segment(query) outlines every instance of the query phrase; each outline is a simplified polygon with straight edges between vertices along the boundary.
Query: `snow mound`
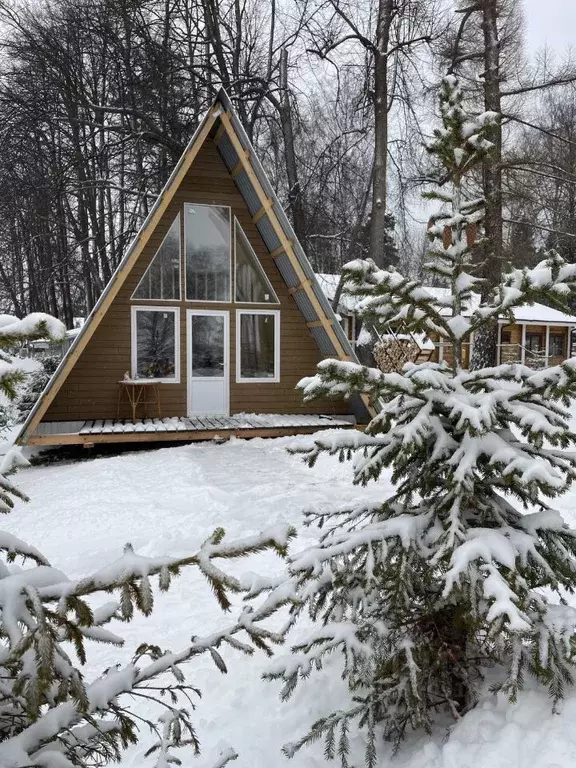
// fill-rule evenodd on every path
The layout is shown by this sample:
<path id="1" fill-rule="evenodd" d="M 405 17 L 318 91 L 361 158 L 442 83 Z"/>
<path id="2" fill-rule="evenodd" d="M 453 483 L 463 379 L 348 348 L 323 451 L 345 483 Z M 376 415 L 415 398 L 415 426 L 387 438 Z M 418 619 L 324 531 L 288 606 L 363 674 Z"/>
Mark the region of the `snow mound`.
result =
<path id="1" fill-rule="evenodd" d="M 393 762 L 383 761 L 382 766 L 395 766 L 399 768 L 527 768 L 570 768 L 576 764 L 576 733 L 573 725 L 576 714 L 576 695 L 570 694 L 565 701 L 560 714 L 552 714 L 549 699 L 544 691 L 532 689 L 527 684 L 527 688 L 519 697 L 517 704 L 511 706 L 504 696 L 488 696 L 445 734 L 441 734 L 433 740 L 421 738 L 408 745 Z"/>
<path id="2" fill-rule="evenodd" d="M 282 521 L 300 526 L 303 509 L 319 510 L 349 503 L 373 502 L 391 490 L 387 476 L 376 486 L 352 487 L 350 465 L 323 455 L 311 470 L 297 457 L 285 452 L 293 437 L 274 440 L 231 441 L 223 445 L 198 444 L 78 462 L 29 467 L 18 474 L 17 483 L 32 499 L 3 519 L 3 529 L 41 549 L 54 567 L 76 577 L 112 562 L 129 540 L 141 554 L 150 557 L 177 556 L 191 551 L 221 524 L 231 538 L 251 535 Z M 286 705 L 278 700 L 281 684 L 265 682 L 260 677 L 275 662 L 260 655 L 249 661 L 238 652 L 227 651 L 224 656 L 230 673 L 221 676 L 210 660 L 201 659 L 187 668 L 188 679 L 204 693 L 194 713 L 203 753 L 199 759 L 180 751 L 183 768 L 205 768 L 228 745 L 238 752 L 237 768 L 337 768 L 338 763 L 325 763 L 321 741 L 288 760 L 280 752 L 281 745 L 304 734 L 312 720 L 327 713 L 336 701 L 346 702 L 348 695 L 337 664 L 328 663 L 309 686 L 301 686 Z M 394 759 L 389 746 L 382 743 L 380 768 L 572 768 L 576 763 L 576 690 L 568 693 L 560 714 L 552 714 L 547 693 L 529 686 L 514 706 L 489 694 L 464 718 L 433 737 L 412 736 Z M 180 648 L 193 635 L 221 627 L 231 619 L 219 611 L 208 586 L 197 573 L 185 572 L 175 581 L 170 591 L 156 596 L 156 606 L 151 618 L 140 617 L 118 630 L 127 640 L 123 649 L 91 644 L 89 674 L 129 659 L 139 641 L 157 642 L 166 648 Z M 278 559 L 266 552 L 236 566 L 238 578 L 249 578 L 248 570 L 264 575 L 278 573 Z M 144 753 L 152 738 L 143 727 L 140 744 L 126 752 L 122 768 L 145 768 Z M 358 768 L 363 765 L 363 738 L 354 736 L 350 763 Z M 313 545 L 315 531 L 301 528 L 293 552 Z M 576 489 L 561 500 L 566 512 L 576 509 Z M 152 717 L 156 712 L 151 704 L 139 702 L 137 713 Z M 295 643 L 303 627 L 290 639 Z M 232 615 L 242 610 L 237 604 Z"/>

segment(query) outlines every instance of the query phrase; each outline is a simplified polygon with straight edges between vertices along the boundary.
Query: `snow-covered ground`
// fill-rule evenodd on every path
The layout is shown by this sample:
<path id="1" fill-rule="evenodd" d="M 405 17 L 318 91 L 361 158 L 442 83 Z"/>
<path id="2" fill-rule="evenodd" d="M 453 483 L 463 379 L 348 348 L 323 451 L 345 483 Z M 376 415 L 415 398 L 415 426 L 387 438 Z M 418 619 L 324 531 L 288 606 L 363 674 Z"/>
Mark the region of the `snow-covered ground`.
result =
<path id="1" fill-rule="evenodd" d="M 113 457 L 31 467 L 17 474 L 17 483 L 32 498 L 2 521 L 3 527 L 34 545 L 71 577 L 83 576 L 118 557 L 125 542 L 129 541 L 146 556 L 191 553 L 217 526 L 224 526 L 230 537 L 246 536 L 282 520 L 300 526 L 302 511 L 365 498 L 380 498 L 391 490 L 386 478 L 364 489 L 352 487 L 350 467 L 324 455 L 312 470 L 285 451 L 290 439 L 233 441 L 220 445 L 209 443 L 129 453 Z M 251 660 L 225 649 L 229 674 L 221 675 L 207 656 L 188 665 L 188 679 L 203 691 L 194 717 L 203 748 L 198 759 L 181 752 L 184 768 L 208 768 L 222 747 L 232 745 L 239 753 L 238 768 L 321 768 L 326 765 L 321 742 L 288 760 L 279 752 L 282 744 L 303 734 L 313 719 L 331 710 L 348 696 L 336 664 L 315 675 L 284 705 L 278 699 L 279 685 L 259 679 L 270 662 L 262 653 Z M 489 695 L 457 725 L 433 738 L 413 738 L 394 760 L 382 744 L 382 766 L 404 768 L 550 768 L 576 766 L 576 691 L 567 697 L 561 715 L 552 715 L 547 694 L 529 686 L 515 707 Z M 116 628 L 128 641 L 123 649 L 92 645 L 88 677 L 118 661 L 126 661 L 142 640 L 175 650 L 183 648 L 191 634 L 204 634 L 230 620 L 220 612 L 207 585 L 194 571 L 184 571 L 167 594 L 157 595 L 153 615 Z M 276 573 L 282 567 L 278 559 L 267 553 L 235 565 L 232 572 Z M 152 764 L 142 756 L 153 738 L 144 727 L 141 743 L 127 753 L 122 766 L 134 768 Z M 576 491 L 561 501 L 561 509 L 571 523 L 576 519 Z M 309 545 L 316 532 L 304 528 L 293 548 Z M 361 738 L 353 742 L 355 768 L 363 766 Z M 153 710 L 139 702 L 135 706 L 140 713 L 151 716 Z"/>

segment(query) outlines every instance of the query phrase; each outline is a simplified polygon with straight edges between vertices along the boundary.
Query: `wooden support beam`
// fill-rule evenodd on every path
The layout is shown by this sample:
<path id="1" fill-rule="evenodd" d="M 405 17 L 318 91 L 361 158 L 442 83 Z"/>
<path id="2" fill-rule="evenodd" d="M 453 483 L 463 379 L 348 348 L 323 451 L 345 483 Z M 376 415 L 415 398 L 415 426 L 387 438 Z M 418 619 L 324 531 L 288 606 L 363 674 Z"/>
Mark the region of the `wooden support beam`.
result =
<path id="1" fill-rule="evenodd" d="M 231 176 L 233 180 L 243 171 L 244 167 L 243 162 L 239 161 L 236 165 L 231 172 Z"/>
<path id="2" fill-rule="evenodd" d="M 281 255 L 285 253 L 285 247 L 286 246 L 282 245 L 281 246 L 270 252 L 270 256 L 275 259 L 276 258 Z M 292 246 L 292 240 L 289 240 L 290 245 Z"/>
<path id="3" fill-rule="evenodd" d="M 240 173 L 244 170 L 244 163 L 242 157 L 237 163 L 231 172 L 231 176 L 234 181 Z M 244 149 L 243 156 L 246 161 L 249 161 L 250 157 L 250 152 Z"/>
<path id="4" fill-rule="evenodd" d="M 307 288 L 311 288 L 311 281 L 306 278 L 304 282 L 290 288 L 288 290 L 289 295 L 293 295 L 299 291 L 303 291 L 307 292 Z"/>
<path id="5" fill-rule="evenodd" d="M 252 218 L 254 223 L 257 223 L 259 220 L 272 211 L 274 203 L 270 200 L 266 199 L 262 206 L 256 213 Z"/>
<path id="6" fill-rule="evenodd" d="M 226 133 L 226 126 L 222 123 L 221 123 L 216 132 L 214 137 L 214 141 L 217 145 L 218 144 L 223 135 Z"/>
<path id="7" fill-rule="evenodd" d="M 310 328 L 315 328 L 324 327 L 324 322 L 321 320 L 315 320 L 317 321 L 313 321 L 307 322 L 307 326 Z"/>

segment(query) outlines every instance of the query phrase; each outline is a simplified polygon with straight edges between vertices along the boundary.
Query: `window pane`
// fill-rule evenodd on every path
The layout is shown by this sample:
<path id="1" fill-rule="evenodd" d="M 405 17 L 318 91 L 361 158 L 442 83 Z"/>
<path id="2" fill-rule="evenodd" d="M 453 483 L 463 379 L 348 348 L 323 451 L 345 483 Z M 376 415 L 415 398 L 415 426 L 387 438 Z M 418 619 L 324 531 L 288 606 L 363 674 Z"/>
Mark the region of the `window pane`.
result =
<path id="1" fill-rule="evenodd" d="M 240 314 L 240 372 L 241 378 L 275 378 L 275 316 L 263 314 Z"/>
<path id="2" fill-rule="evenodd" d="M 216 377 L 220 378 L 224 376 L 224 318 L 220 316 L 200 316 L 192 315 L 192 377 Z"/>
<path id="3" fill-rule="evenodd" d="M 235 290 L 236 301 L 248 303 L 263 303 L 278 302 L 277 298 L 246 236 L 235 218 L 236 285 Z"/>
<path id="4" fill-rule="evenodd" d="M 186 292 L 188 300 L 221 301 L 230 302 L 230 218 L 229 209 L 222 207 L 185 204 L 186 272 Z"/>
<path id="5" fill-rule="evenodd" d="M 137 341 L 135 378 L 175 378 L 175 312 L 140 310 L 136 312 L 136 335 Z"/>
<path id="6" fill-rule="evenodd" d="M 526 348 L 531 351 L 540 351 L 544 348 L 543 339 L 541 335 L 532 333 L 526 333 Z"/>
<path id="7" fill-rule="evenodd" d="M 556 334 L 554 335 L 550 335 L 550 348 L 549 352 L 551 356 L 564 356 L 564 336 Z"/>
<path id="8" fill-rule="evenodd" d="M 180 299 L 180 216 L 177 216 L 136 289 L 132 298 L 145 299 L 163 299 L 167 300 Z"/>

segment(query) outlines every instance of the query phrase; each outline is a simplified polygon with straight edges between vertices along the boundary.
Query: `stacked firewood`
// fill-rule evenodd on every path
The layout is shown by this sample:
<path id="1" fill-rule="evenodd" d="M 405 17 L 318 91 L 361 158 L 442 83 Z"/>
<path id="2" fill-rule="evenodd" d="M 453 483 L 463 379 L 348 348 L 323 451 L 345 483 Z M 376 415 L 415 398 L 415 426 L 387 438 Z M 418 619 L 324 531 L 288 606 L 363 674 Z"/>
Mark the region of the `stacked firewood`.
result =
<path id="1" fill-rule="evenodd" d="M 383 337 L 374 344 L 373 355 L 376 362 L 381 371 L 385 373 L 397 372 L 401 370 L 405 363 L 410 362 L 416 362 L 420 354 L 420 348 L 415 340 L 409 338 Z"/>

